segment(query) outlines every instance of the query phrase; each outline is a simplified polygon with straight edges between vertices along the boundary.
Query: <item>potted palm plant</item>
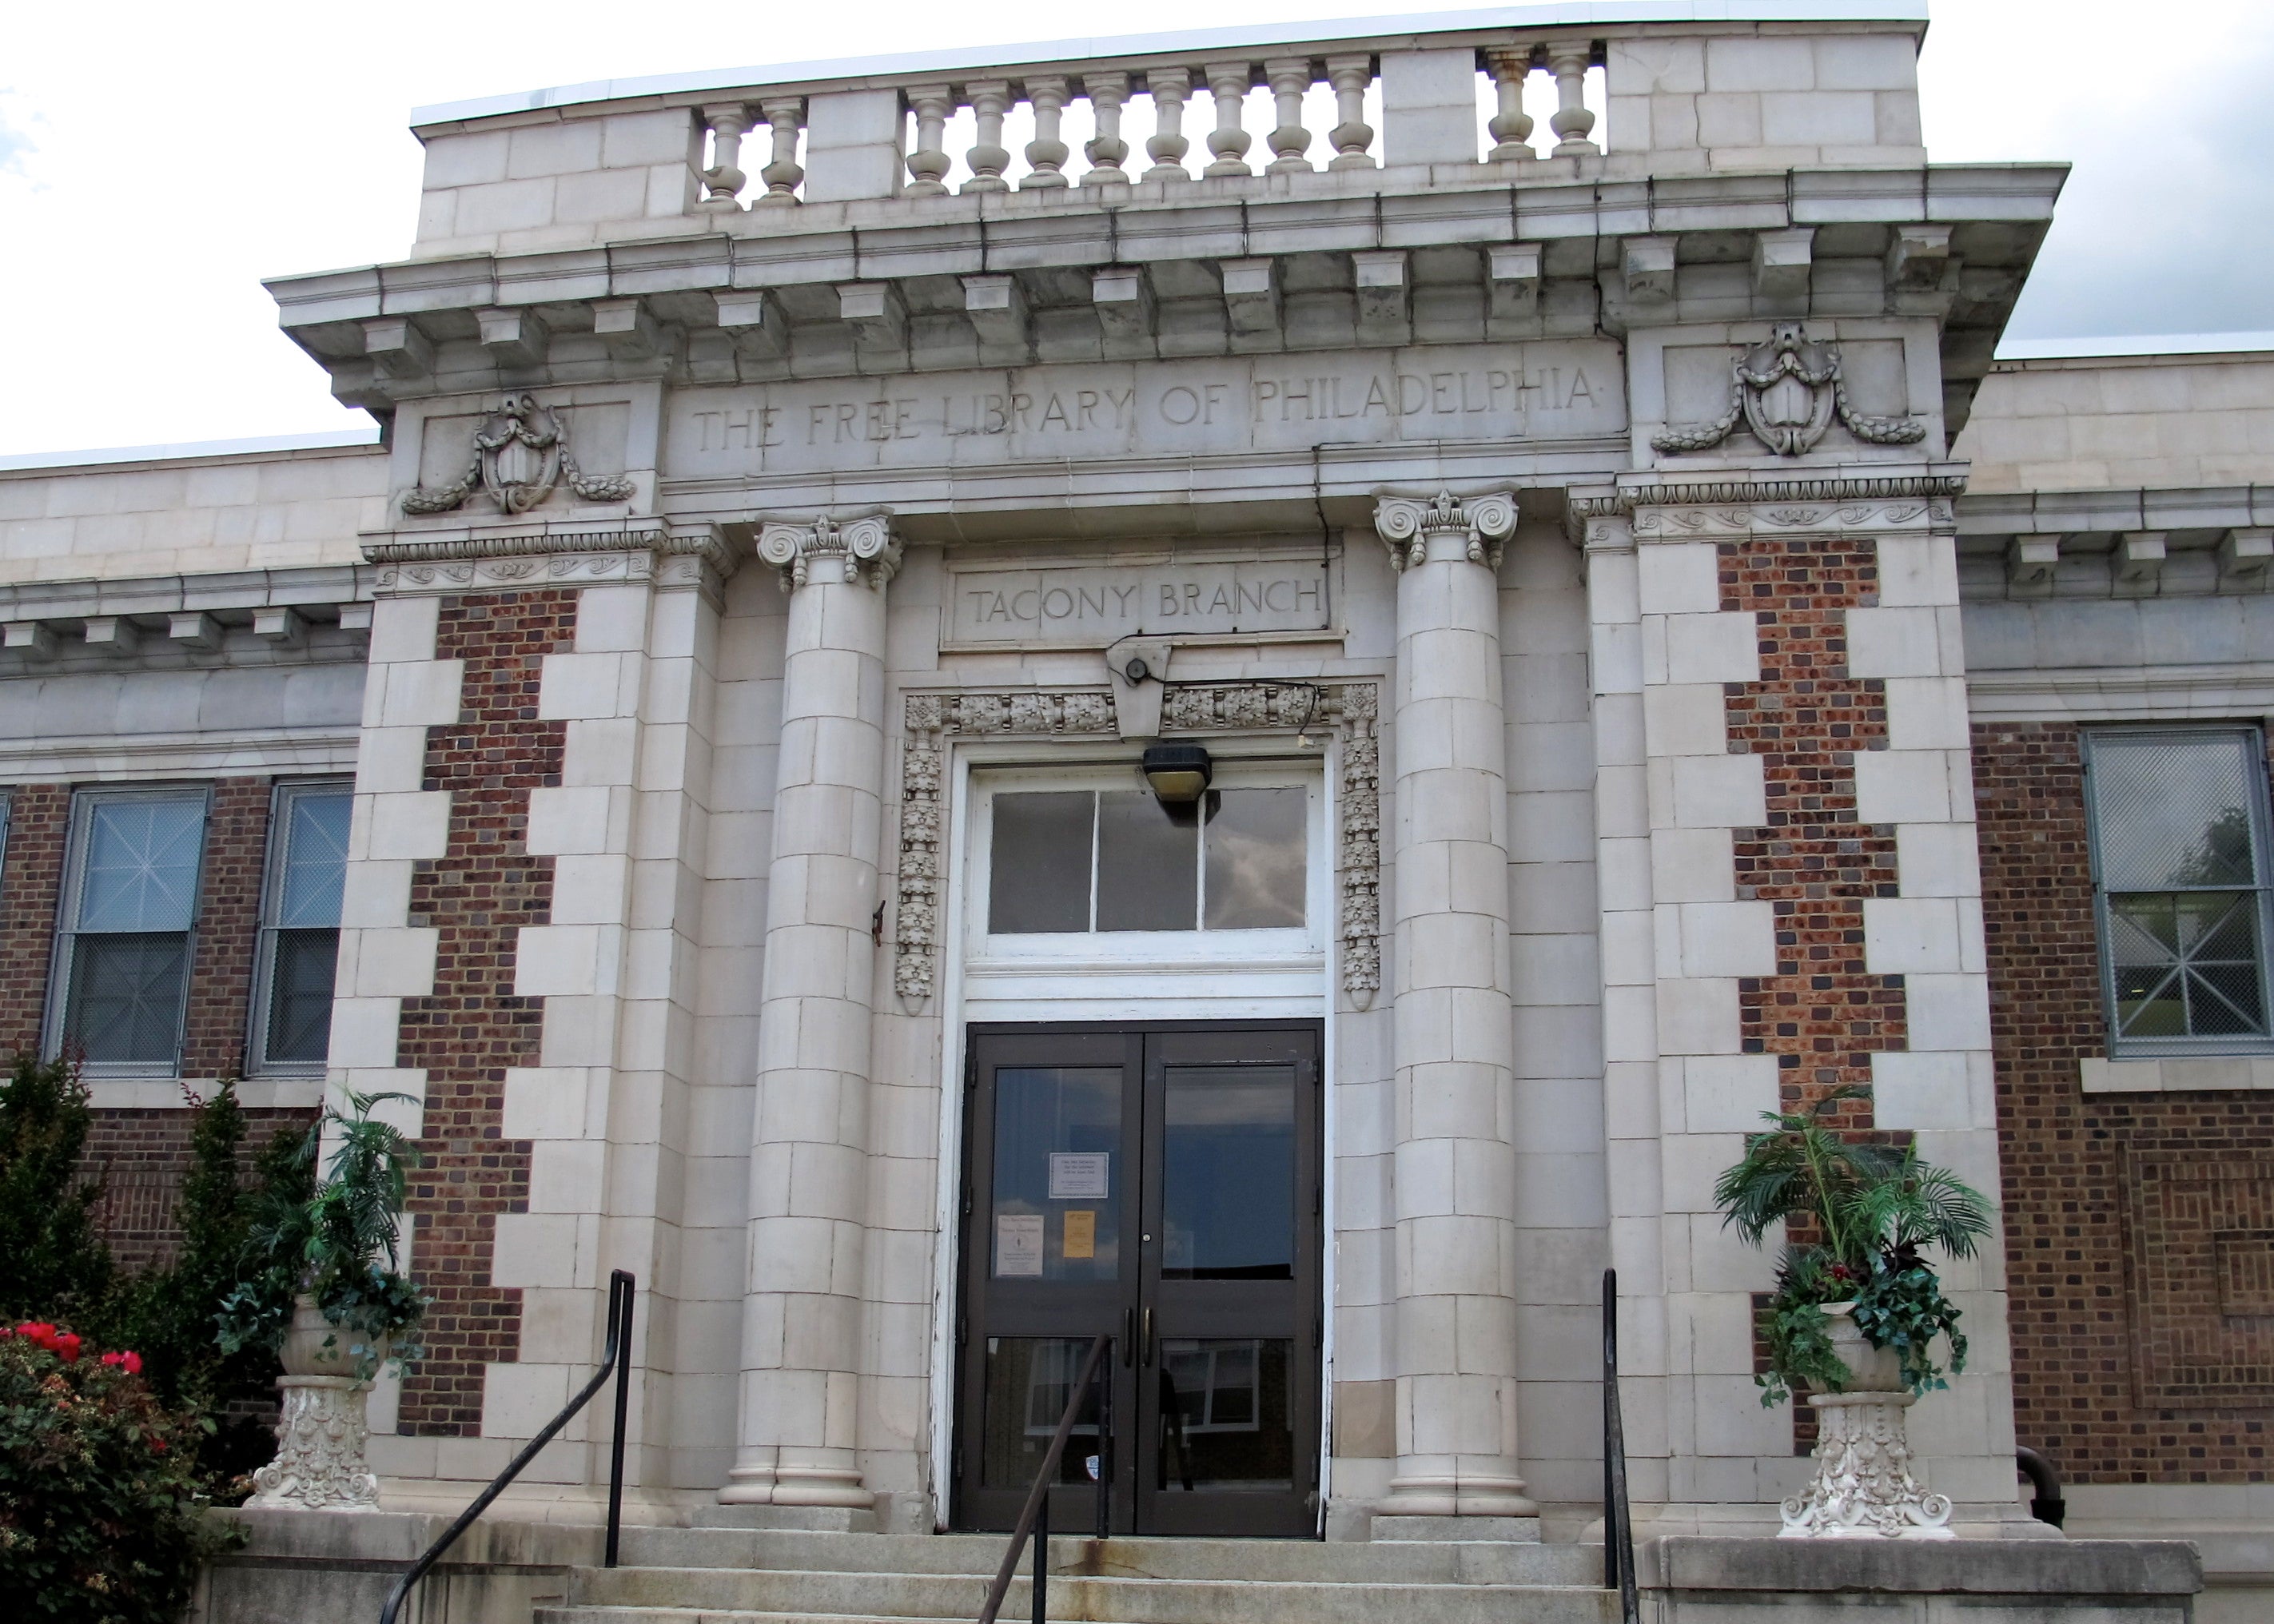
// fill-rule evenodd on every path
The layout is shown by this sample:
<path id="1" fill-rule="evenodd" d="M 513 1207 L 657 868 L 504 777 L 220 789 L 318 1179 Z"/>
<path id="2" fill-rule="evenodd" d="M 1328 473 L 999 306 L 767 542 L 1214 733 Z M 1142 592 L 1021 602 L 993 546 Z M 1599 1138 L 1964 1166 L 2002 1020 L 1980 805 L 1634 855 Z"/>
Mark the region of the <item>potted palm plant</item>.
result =
<path id="1" fill-rule="evenodd" d="M 1830 1121 L 1842 1102 L 1864 1094 L 1853 1086 L 1834 1090 L 1807 1112 L 1763 1113 L 1770 1129 L 1748 1137 L 1744 1157 L 1720 1178 L 1713 1192 L 1728 1226 L 1755 1247 L 1779 1221 L 1799 1220 L 1777 1271 L 1775 1290 L 1762 1315 L 1771 1368 L 1758 1379 L 1769 1406 L 1807 1387 L 1820 1422 L 1814 1476 L 1806 1493 L 1783 1502 L 1783 1537 L 1951 1538 L 1949 1499 L 1924 1492 L 1911 1473 L 1904 1411 L 1924 1394 L 1947 1386 L 1937 1360 L 1938 1342 L 1947 1344 L 1950 1370 L 1963 1371 L 1967 1349 L 1958 1309 L 1944 1295 L 1928 1248 L 1954 1259 L 1969 1259 L 1992 1229 L 1990 1203 L 1950 1170 L 1923 1162 L 1912 1146 L 1894 1147 L 1846 1137 Z"/>
<path id="2" fill-rule="evenodd" d="M 282 1410 L 277 1457 L 257 1471 L 252 1506 L 352 1509 L 377 1505 L 377 1480 L 367 1465 L 365 1407 L 370 1383 L 384 1362 L 401 1369 L 419 1356 L 417 1336 L 426 1300 L 399 1267 L 400 1228 L 413 1150 L 398 1130 L 370 1115 L 375 1105 L 408 1095 L 349 1094 L 347 1112 L 328 1105 L 321 1122 L 312 1127 L 298 1154 L 312 1168 L 327 1136 L 333 1142 L 329 1162 L 312 1198 L 271 1199 L 256 1218 L 251 1244 L 253 1266 L 246 1282 L 224 1300 L 220 1318 L 222 1349 L 266 1348 L 280 1356 Z"/>

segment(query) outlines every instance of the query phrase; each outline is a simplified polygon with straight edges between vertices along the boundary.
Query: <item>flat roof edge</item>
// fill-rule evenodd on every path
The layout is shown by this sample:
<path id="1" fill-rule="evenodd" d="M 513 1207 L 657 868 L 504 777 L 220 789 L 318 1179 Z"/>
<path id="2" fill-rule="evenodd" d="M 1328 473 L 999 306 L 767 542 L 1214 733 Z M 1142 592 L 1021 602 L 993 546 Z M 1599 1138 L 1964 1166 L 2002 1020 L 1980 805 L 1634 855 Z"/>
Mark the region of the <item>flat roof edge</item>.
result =
<path id="1" fill-rule="evenodd" d="M 2274 351 L 2274 330 L 2243 330 L 2220 333 L 2167 334 L 2002 341 L 1993 357 L 1998 363 L 2040 360 L 2149 358 L 2163 356 L 2188 357 Z"/>
<path id="2" fill-rule="evenodd" d="M 367 428 L 214 440 L 0 455 L 0 472 L 34 471 L 123 463 L 150 462 L 235 455 L 252 455 L 295 451 L 376 447 L 380 444 L 377 425 Z"/>
<path id="3" fill-rule="evenodd" d="M 1927 0 L 1576 0 L 1570 4 L 1523 5 L 1472 11 L 1371 16 L 1123 36 L 1098 36 L 604 79 L 413 108 L 411 128 L 607 101 L 825 79 L 909 76 L 1014 67 L 1023 64 L 1269 46 L 1309 41 L 1573 26 L 1732 22 L 1927 22 Z"/>

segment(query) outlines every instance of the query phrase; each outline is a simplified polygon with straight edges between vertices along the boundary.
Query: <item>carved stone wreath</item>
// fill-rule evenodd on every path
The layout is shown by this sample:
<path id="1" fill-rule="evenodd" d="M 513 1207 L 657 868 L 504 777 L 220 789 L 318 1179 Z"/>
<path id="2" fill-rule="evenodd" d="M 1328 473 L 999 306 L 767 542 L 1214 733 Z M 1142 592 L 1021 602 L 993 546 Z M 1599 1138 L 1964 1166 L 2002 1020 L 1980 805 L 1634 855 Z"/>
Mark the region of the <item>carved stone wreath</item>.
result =
<path id="1" fill-rule="evenodd" d="M 1877 445 L 1909 445 L 1924 439 L 1925 426 L 1912 417 L 1871 417 L 1855 410 L 1849 401 L 1838 346 L 1808 339 L 1798 323 L 1778 323 L 1768 339 L 1739 352 L 1733 359 L 1730 403 L 1722 416 L 1703 424 L 1672 425 L 1652 437 L 1651 445 L 1662 455 L 1697 452 L 1719 445 L 1742 421 L 1774 454 L 1790 458 L 1805 455 L 1822 439 L 1835 417 L 1860 440 Z"/>
<path id="2" fill-rule="evenodd" d="M 1367 1008 L 1381 985 L 1378 688 L 1372 680 L 1169 685 L 1163 704 L 1162 729 L 1175 733 L 1334 727 L 1341 739 L 1337 862 L 1343 990 L 1357 1008 Z M 907 696 L 895 928 L 897 992 L 908 1009 L 920 1009 L 936 985 L 943 899 L 945 822 L 942 795 L 947 740 L 958 736 L 1118 736 L 1112 695 L 1102 689 L 913 694 Z"/>
<path id="3" fill-rule="evenodd" d="M 502 513 L 516 515 L 541 505 L 562 480 L 581 499 L 599 502 L 626 500 L 635 492 L 634 481 L 622 476 L 587 476 L 581 471 L 569 450 L 567 427 L 555 414 L 526 394 L 507 395 L 473 433 L 471 462 L 461 477 L 440 487 L 418 487 L 404 494 L 400 504 L 406 515 L 425 515 L 453 511 L 463 504 L 478 486 L 488 492 Z"/>

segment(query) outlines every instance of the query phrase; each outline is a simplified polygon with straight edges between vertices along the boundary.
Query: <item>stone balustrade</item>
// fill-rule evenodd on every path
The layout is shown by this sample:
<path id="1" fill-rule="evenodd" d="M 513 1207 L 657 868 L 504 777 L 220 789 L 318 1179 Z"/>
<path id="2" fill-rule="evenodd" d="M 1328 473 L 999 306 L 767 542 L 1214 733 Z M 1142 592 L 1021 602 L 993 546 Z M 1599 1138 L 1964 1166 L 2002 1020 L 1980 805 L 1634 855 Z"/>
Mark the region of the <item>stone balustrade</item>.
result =
<path id="1" fill-rule="evenodd" d="M 1478 86 L 1464 84 L 1459 63 L 1414 63 L 1361 49 L 1163 61 L 1141 58 L 1066 64 L 990 78 L 943 78 L 900 86 L 901 198 L 1201 182 L 1374 169 L 1401 162 L 1505 162 L 1600 154 L 1593 134 L 1600 113 L 1586 105 L 1586 71 L 1602 63 L 1602 43 L 1584 34 L 1547 41 L 1515 40 L 1468 52 L 1497 103 L 1487 150 L 1472 136 L 1463 152 L 1457 118 Z M 728 212 L 802 202 L 808 97 L 758 95 L 704 102 L 698 109 L 707 144 L 698 210 Z M 1437 94 L 1452 117 L 1419 151 L 1388 149 L 1368 111 L 1380 117 L 1382 91 Z M 1535 71 L 1553 79 L 1558 108 L 1535 145 L 1537 121 L 1525 111 L 1525 88 Z M 1064 136 L 1067 113 L 1087 102 L 1092 134 L 1076 156 Z M 771 136 L 771 153 L 754 185 L 742 162 L 743 140 Z M 1268 131 L 1251 128 L 1252 91 L 1268 91 L 1274 121 Z M 1006 126 L 1023 107 L 1033 137 L 1014 148 L 1006 143 Z M 1319 130 L 1312 91 L 1321 86 L 1332 99 L 1332 124 Z M 949 138 L 959 111 L 968 111 L 974 139 L 957 148 Z M 1139 102 L 1149 104 L 1149 129 L 1138 143 Z"/>
<path id="2" fill-rule="evenodd" d="M 1016 50 L 949 52 L 885 64 L 817 64 L 566 89 L 421 110 L 415 128 L 429 151 L 422 252 L 531 247 L 684 229 L 689 219 L 745 217 L 747 231 L 788 229 L 762 214 L 806 205 L 1021 194 L 1104 206 L 1138 186 L 1167 197 L 1337 195 L 1376 184 L 1366 172 L 1425 166 L 1510 182 L 1645 178 L 1663 174 L 1921 162 L 1915 61 L 1924 11 L 1896 0 L 1869 18 L 1832 4 L 1833 21 L 1771 21 L 1774 7 L 1668 5 L 1668 20 L 1605 23 L 1556 6 L 1416 19 L 1410 32 L 1306 40 L 1263 28 Z"/>

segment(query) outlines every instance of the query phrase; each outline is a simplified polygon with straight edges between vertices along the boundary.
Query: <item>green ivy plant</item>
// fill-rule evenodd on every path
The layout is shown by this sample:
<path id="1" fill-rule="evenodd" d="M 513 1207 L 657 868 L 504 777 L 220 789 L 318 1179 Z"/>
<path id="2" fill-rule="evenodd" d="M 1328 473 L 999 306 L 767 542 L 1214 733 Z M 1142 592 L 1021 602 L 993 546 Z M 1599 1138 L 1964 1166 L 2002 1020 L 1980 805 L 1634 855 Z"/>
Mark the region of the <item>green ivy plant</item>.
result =
<path id="1" fill-rule="evenodd" d="M 297 1200 L 289 1190 L 273 1191 L 253 1216 L 250 1247 L 257 1267 L 221 1305 L 221 1343 L 226 1352 L 252 1346 L 272 1354 L 281 1346 L 299 1295 L 310 1295 L 336 1334 L 344 1332 L 358 1376 L 369 1380 L 384 1357 L 400 1370 L 424 1352 L 417 1339 L 427 1300 L 399 1268 L 400 1227 L 414 1150 L 397 1129 L 370 1116 L 375 1105 L 410 1097 L 398 1093 L 349 1094 L 347 1112 L 328 1105 L 322 1121 L 310 1129 L 295 1154 L 312 1171 L 328 1130 L 335 1141 L 331 1159 L 312 1196 Z"/>
<path id="2" fill-rule="evenodd" d="M 1762 1323 L 1772 1369 L 1758 1376 L 1765 1406 L 1782 1402 L 1796 1384 L 1825 1391 L 1841 1391 L 1849 1373 L 1831 1345 L 1826 1304 L 1853 1303 L 1853 1321 L 1871 1346 L 1898 1350 L 1905 1386 L 1916 1394 L 1947 1386 L 1932 1352 L 1938 1336 L 1948 1342 L 1951 1371 L 1963 1372 L 1968 1348 L 1956 1310 L 1921 1250 L 1933 1245 L 1951 1258 L 1969 1259 L 1991 1229 L 1990 1203 L 1950 1170 L 1921 1162 L 1913 1146 L 1899 1148 L 1848 1138 L 1828 1121 L 1843 1101 L 1865 1096 L 1864 1089 L 1849 1086 L 1832 1091 L 1806 1112 L 1764 1112 L 1770 1130 L 1748 1136 L 1744 1158 L 1721 1176 L 1713 1192 L 1728 1226 L 1757 1248 L 1770 1228 L 1786 1218 L 1804 1218 L 1822 1240 L 1788 1244 Z"/>

